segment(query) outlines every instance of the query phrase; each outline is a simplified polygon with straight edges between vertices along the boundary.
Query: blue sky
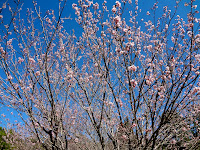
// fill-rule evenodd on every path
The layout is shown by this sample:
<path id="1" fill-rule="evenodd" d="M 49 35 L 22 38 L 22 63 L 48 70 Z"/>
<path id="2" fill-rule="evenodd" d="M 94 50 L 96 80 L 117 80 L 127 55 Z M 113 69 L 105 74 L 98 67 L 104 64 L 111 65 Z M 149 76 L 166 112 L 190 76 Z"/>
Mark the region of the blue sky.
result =
<path id="1" fill-rule="evenodd" d="M 169 10 L 170 8 L 173 12 L 175 1 L 176 0 L 139 0 L 139 9 L 142 9 L 142 12 L 140 13 L 140 17 L 143 17 L 144 19 L 148 19 L 146 16 L 146 12 L 149 11 L 151 12 L 150 9 L 156 1 L 160 2 L 158 4 L 159 7 L 157 11 L 157 15 L 158 15 L 162 14 L 162 10 L 163 6 L 169 6 Z M 67 17 L 71 16 L 71 18 L 73 18 L 71 21 L 67 21 L 66 29 L 70 31 L 70 30 L 74 29 L 78 32 L 77 28 L 78 26 L 75 20 L 76 19 L 73 19 L 76 17 L 75 12 L 72 8 L 72 5 L 73 3 L 77 3 L 78 0 L 68 0 L 66 4 L 65 11 L 64 9 L 63 17 Z M 37 3 L 44 15 L 47 10 L 51 10 L 52 8 L 58 15 L 59 1 L 60 0 L 37 0 Z M 187 13 L 190 9 L 190 7 L 185 7 L 183 6 L 185 2 L 190 1 L 188 0 L 182 0 L 179 6 L 179 8 L 177 14 L 179 14 L 181 17 L 186 16 Z M 23 9 L 21 12 L 22 16 L 26 14 L 26 8 L 33 8 L 33 5 L 32 0 L 23 0 Z M 116 3 L 115 2 L 114 0 L 107 0 L 107 5 L 109 10 L 111 10 L 112 6 Z M 103 4 L 103 0 L 93 0 L 94 3 L 97 2 L 101 5 L 102 2 Z M 9 2 L 11 6 L 15 6 L 12 0 L 8 0 L 8 4 Z M 0 3 L 1 6 L 3 2 L 7 0 L 1 0 Z M 200 4 L 200 1 L 198 1 L 194 3 L 198 4 L 196 5 Z M 3 13 L 3 15 L 7 17 L 9 15 Z"/>
<path id="2" fill-rule="evenodd" d="M 156 1 L 160 2 L 158 4 L 159 7 L 157 11 L 157 16 L 161 15 L 162 14 L 163 6 L 168 6 L 172 11 L 173 13 L 174 8 L 175 0 L 139 0 L 139 9 L 143 9 L 141 10 L 140 17 L 145 19 L 143 20 L 148 20 L 149 18 L 150 17 L 146 16 L 146 12 L 149 11 L 151 12 L 150 7 L 151 9 L 153 5 Z M 68 0 L 66 4 L 66 5 L 65 9 L 63 13 L 63 17 L 69 17 L 69 16 L 73 19 L 69 21 L 68 20 L 65 26 L 65 28 L 70 32 L 73 28 L 78 33 L 80 32 L 80 28 L 78 28 L 78 24 L 76 22 L 74 18 L 76 17 L 75 12 L 72 8 L 72 4 L 75 3 L 77 3 L 78 0 Z M 53 9 L 55 12 L 55 14 L 58 14 L 59 2 L 59 0 L 37 0 L 38 7 L 39 5 L 42 13 L 43 12 L 44 15 L 46 11 L 49 10 Z M 177 14 L 178 14 L 182 17 L 186 16 L 187 13 L 190 9 L 190 7 L 184 7 L 184 3 L 190 0 L 182 0 L 179 6 Z M 27 8 L 33 8 L 33 5 L 32 0 L 23 0 L 23 5 L 21 13 L 22 18 L 24 14 L 24 16 L 25 16 Z M 108 11 L 109 9 L 110 11 L 112 7 L 115 3 L 115 0 L 107 0 Z M 9 21 L 9 17 L 10 15 L 4 13 L 4 10 L 2 13 L 5 20 L 5 16 Z M 101 5 L 102 2 L 103 4 L 103 0 L 93 0 L 94 3 L 97 2 Z M 8 4 L 9 2 L 11 6 L 15 6 L 14 2 L 12 0 L 8 0 Z M 2 6 L 3 2 L 7 0 L 1 0 L 0 2 L 0 6 Z M 194 2 L 198 5 L 200 4 L 200 1 L 196 1 L 198 2 Z M 125 13 L 124 18 L 127 12 L 128 14 L 128 11 L 125 11 Z M 132 0 L 133 2 L 135 1 L 133 0 Z M 198 7 L 197 10 L 199 9 Z"/>

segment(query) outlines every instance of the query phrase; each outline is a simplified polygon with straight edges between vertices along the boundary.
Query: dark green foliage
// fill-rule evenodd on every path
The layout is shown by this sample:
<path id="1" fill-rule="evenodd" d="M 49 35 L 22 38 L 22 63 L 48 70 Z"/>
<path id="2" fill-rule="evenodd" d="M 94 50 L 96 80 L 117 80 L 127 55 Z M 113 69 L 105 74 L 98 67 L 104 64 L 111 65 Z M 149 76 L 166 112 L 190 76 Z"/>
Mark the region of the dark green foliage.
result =
<path id="1" fill-rule="evenodd" d="M 12 149 L 10 144 L 6 142 L 4 138 L 2 137 L 6 136 L 6 132 L 4 131 L 2 127 L 0 127 L 0 150 L 11 150 Z"/>

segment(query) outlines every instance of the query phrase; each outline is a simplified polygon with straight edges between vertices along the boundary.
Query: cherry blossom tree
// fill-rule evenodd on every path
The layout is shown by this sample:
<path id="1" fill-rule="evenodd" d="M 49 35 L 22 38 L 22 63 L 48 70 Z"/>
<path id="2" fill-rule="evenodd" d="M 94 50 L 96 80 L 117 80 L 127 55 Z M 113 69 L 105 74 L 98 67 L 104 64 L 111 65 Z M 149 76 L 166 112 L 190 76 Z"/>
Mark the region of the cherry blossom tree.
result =
<path id="1" fill-rule="evenodd" d="M 25 137 L 33 140 L 29 140 L 30 143 L 39 145 L 44 149 L 50 149 L 54 150 L 61 149 L 130 149 L 179 149 L 183 148 L 192 149 L 199 147 L 199 115 L 200 107 L 199 103 L 200 87 L 200 52 L 199 48 L 200 40 L 198 12 L 195 0 L 188 0 L 185 4 L 181 1 L 176 1 L 172 10 L 167 6 L 160 8 L 157 1 L 146 14 L 148 19 L 141 19 L 141 10 L 138 5 L 138 0 L 133 1 L 129 0 L 116 1 L 110 10 L 106 0 L 101 4 L 94 1 L 80 0 L 72 5 L 77 18 L 62 18 L 67 0 L 60 1 L 58 15 L 52 10 L 47 11 L 43 17 L 37 2 L 33 1 L 33 9 L 27 9 L 27 17 L 20 15 L 24 8 L 22 3 L 18 0 L 15 7 L 11 7 L 5 2 L 0 11 L 10 11 L 11 17 L 9 24 L 5 24 L 5 16 L 0 15 L 1 23 L 0 54 L 1 68 L 0 89 L 1 101 L 4 106 L 15 108 L 24 123 L 21 127 Z M 81 29 L 81 34 L 77 35 L 75 27 L 69 34 L 65 28 L 65 23 L 71 19 L 75 19 Z M 190 9 L 186 16 L 177 15 L 177 11 L 180 5 Z M 157 14 L 158 9 L 163 14 Z M 195 127 L 196 134 L 192 131 Z"/>

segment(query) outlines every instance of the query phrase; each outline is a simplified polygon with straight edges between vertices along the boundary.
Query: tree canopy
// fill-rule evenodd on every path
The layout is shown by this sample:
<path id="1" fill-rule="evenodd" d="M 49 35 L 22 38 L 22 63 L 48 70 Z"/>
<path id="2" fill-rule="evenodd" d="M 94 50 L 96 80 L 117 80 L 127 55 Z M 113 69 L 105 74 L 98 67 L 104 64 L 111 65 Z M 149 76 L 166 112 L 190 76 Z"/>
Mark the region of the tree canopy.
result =
<path id="1" fill-rule="evenodd" d="M 21 118 L 22 123 L 17 122 L 13 128 L 15 132 L 9 141 L 13 144 L 19 140 L 18 148 L 25 143 L 30 146 L 22 149 L 31 149 L 42 148 L 48 150 L 87 149 L 106 150 L 113 149 L 118 150 L 123 149 L 127 150 L 172 149 L 199 149 L 199 141 L 200 83 L 200 21 L 199 12 L 197 8 L 198 4 L 195 0 L 179 0 L 170 2 L 171 6 L 160 6 L 158 0 L 144 14 L 144 3 L 141 7 L 139 0 L 124 0 L 113 2 L 89 0 L 79 0 L 75 2 L 71 6 L 76 16 L 67 13 L 69 0 L 59 0 L 58 9 L 50 9 L 43 13 L 39 3 L 33 0 L 31 8 L 24 8 L 21 0 L 14 0 L 13 3 L 5 2 L 0 9 L 0 68 L 1 72 L 0 81 L 0 98 L 2 106 L 13 108 Z M 77 22 L 75 26 L 68 26 L 72 20 Z M 180 6 L 185 12 L 179 11 Z"/>

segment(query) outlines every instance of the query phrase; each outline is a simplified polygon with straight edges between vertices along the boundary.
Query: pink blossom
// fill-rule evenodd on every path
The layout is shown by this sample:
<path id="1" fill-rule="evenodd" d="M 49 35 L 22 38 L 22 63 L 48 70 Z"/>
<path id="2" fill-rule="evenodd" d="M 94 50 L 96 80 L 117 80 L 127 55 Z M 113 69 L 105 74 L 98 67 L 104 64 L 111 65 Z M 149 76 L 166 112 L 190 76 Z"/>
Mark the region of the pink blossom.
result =
<path id="1" fill-rule="evenodd" d="M 94 9 L 99 9 L 99 4 L 96 2 L 97 3 L 93 4 Z"/>
<path id="2" fill-rule="evenodd" d="M 3 17 L 3 15 L 0 15 L 0 19 L 4 18 Z"/>
<path id="3" fill-rule="evenodd" d="M 21 64 L 24 60 L 24 58 L 23 60 L 20 56 L 18 59 L 18 63 Z"/>
<path id="4" fill-rule="evenodd" d="M 5 114 L 1 114 L 1 116 L 6 117 L 6 115 Z"/>
<path id="5" fill-rule="evenodd" d="M 121 100 L 119 103 L 120 107 L 124 106 L 123 105 L 123 102 Z"/>
<path id="6" fill-rule="evenodd" d="M 125 135 L 122 135 L 122 137 L 125 141 L 126 140 L 129 138 Z"/>
<path id="7" fill-rule="evenodd" d="M 78 5 L 74 3 L 73 2 L 72 7 L 73 9 Z"/>
<path id="8" fill-rule="evenodd" d="M 137 80 L 136 82 L 133 78 L 130 82 L 133 87 L 136 87 L 137 83 Z"/>
<path id="9" fill-rule="evenodd" d="M 153 49 L 152 45 L 148 45 L 150 46 L 147 46 L 147 49 L 150 51 L 154 50 Z"/>
<path id="10" fill-rule="evenodd" d="M 144 131 L 148 132 L 151 132 L 151 129 L 147 129 Z"/>
<path id="11" fill-rule="evenodd" d="M 40 74 L 40 71 L 38 71 L 34 74 L 37 76 L 41 75 Z"/>
<path id="12" fill-rule="evenodd" d="M 137 69 L 138 68 L 134 65 L 130 66 L 128 68 L 129 71 L 134 71 L 134 73 Z"/>
<path id="13" fill-rule="evenodd" d="M 118 1 L 116 1 L 116 7 L 121 7 L 121 3 Z"/>
<path id="14" fill-rule="evenodd" d="M 172 139 L 171 142 L 172 144 L 176 144 L 176 140 L 174 139 Z"/>
<path id="15" fill-rule="evenodd" d="M 89 8 L 92 4 L 94 3 L 92 1 L 88 1 Z"/>
<path id="16" fill-rule="evenodd" d="M 121 99 L 118 99 L 115 101 L 119 102 L 120 107 L 124 106 L 123 105 L 123 103 Z"/>
<path id="17" fill-rule="evenodd" d="M 129 30 L 125 28 L 124 27 L 123 31 L 126 32 Z"/>
<path id="18" fill-rule="evenodd" d="M 116 26 L 119 27 L 120 26 L 122 22 L 121 21 L 121 17 L 120 16 L 116 16 L 114 19 Z"/>
<path id="19" fill-rule="evenodd" d="M 198 55 L 195 55 L 196 60 L 200 63 L 200 54 L 196 54 Z"/>
<path id="20" fill-rule="evenodd" d="M 77 143 L 79 141 L 78 137 L 77 139 L 76 137 L 74 141 Z"/>
<path id="21" fill-rule="evenodd" d="M 29 58 L 30 63 L 35 63 L 35 60 L 33 58 Z"/>
<path id="22" fill-rule="evenodd" d="M 116 31 L 114 29 L 112 32 L 112 35 L 116 35 Z"/>
<path id="23" fill-rule="evenodd" d="M 3 47 L 0 47 L 0 52 L 3 54 L 5 54 L 5 50 L 4 52 Z"/>
<path id="24" fill-rule="evenodd" d="M 137 126 L 137 124 L 133 123 L 131 127 L 133 128 Z"/>
<path id="25" fill-rule="evenodd" d="M 192 31 L 188 31 L 187 33 L 189 37 L 192 37 Z"/>
<path id="26" fill-rule="evenodd" d="M 23 50 L 24 53 L 28 53 L 28 51 L 25 47 Z"/>
<path id="27" fill-rule="evenodd" d="M 86 9 L 88 6 L 89 5 L 82 5 L 82 7 Z"/>
<path id="28" fill-rule="evenodd" d="M 175 43 L 175 39 L 172 35 L 171 40 L 174 44 Z"/>
<path id="29" fill-rule="evenodd" d="M 193 5 L 193 8 L 196 9 L 197 7 L 197 5 Z"/>
<path id="30" fill-rule="evenodd" d="M 5 29 L 6 28 L 10 27 L 8 25 L 4 25 Z"/>
<path id="31" fill-rule="evenodd" d="M 42 59 L 38 59 L 39 64 L 42 65 Z"/>
<path id="32" fill-rule="evenodd" d="M 125 53 L 125 51 L 120 51 L 120 53 L 121 55 Z"/>
<path id="33" fill-rule="evenodd" d="M 93 76 L 91 74 L 88 79 L 91 80 L 93 79 Z"/>
<path id="34" fill-rule="evenodd" d="M 10 39 L 7 41 L 7 45 L 9 45 L 9 47 L 12 43 L 12 39 Z"/>
<path id="35" fill-rule="evenodd" d="M 96 63 L 95 62 L 94 67 L 98 67 L 98 63 Z"/>
<path id="36" fill-rule="evenodd" d="M 18 102 L 23 103 L 23 100 L 21 99 L 18 100 L 20 101 Z"/>
<path id="37" fill-rule="evenodd" d="M 121 49 L 118 47 L 116 47 L 115 50 L 116 52 L 120 52 Z"/>
<path id="38" fill-rule="evenodd" d="M 130 42 L 130 46 L 132 47 L 136 44 L 134 42 Z"/>
<path id="39" fill-rule="evenodd" d="M 195 74 L 200 75 L 200 72 L 198 71 L 196 71 Z"/>
<path id="40" fill-rule="evenodd" d="M 6 77 L 10 80 L 12 80 L 14 78 L 10 75 L 9 75 Z"/>
<path id="41" fill-rule="evenodd" d="M 146 80 L 146 84 L 149 85 L 151 85 L 151 81 L 150 80 Z"/>
<path id="42" fill-rule="evenodd" d="M 93 16 L 92 12 L 89 12 L 88 15 L 89 18 L 92 18 Z"/>
<path id="43" fill-rule="evenodd" d="M 114 13 L 117 11 L 116 7 L 113 7 L 112 10 L 113 14 Z"/>
<path id="44" fill-rule="evenodd" d="M 182 129 L 183 131 L 187 131 L 188 129 L 184 127 Z"/>
<path id="45" fill-rule="evenodd" d="M 165 29 L 168 29 L 168 24 L 166 24 L 165 27 Z"/>
<path id="46" fill-rule="evenodd" d="M 200 93 L 200 87 L 195 87 L 192 92 L 193 94 Z"/>
<path id="47" fill-rule="evenodd" d="M 47 17 L 46 20 L 49 24 L 52 24 L 51 20 Z"/>
<path id="48" fill-rule="evenodd" d="M 32 146 L 36 145 L 34 144 L 36 143 L 32 143 Z"/>
<path id="49" fill-rule="evenodd" d="M 111 102 L 108 102 L 108 104 L 112 107 L 115 105 Z"/>

